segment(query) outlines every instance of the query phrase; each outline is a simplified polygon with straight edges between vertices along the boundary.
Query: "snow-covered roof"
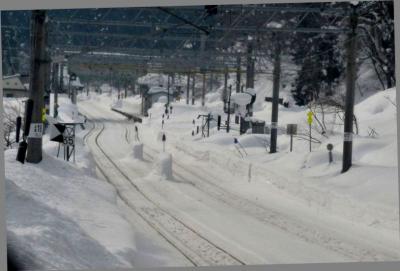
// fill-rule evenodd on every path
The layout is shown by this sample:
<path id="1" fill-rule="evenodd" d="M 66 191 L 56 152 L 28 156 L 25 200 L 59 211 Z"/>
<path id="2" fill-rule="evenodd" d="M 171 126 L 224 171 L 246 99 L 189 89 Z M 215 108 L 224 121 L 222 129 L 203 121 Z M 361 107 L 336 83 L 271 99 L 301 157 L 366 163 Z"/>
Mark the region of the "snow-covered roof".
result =
<path id="1" fill-rule="evenodd" d="M 231 96 L 231 100 L 235 103 L 239 105 L 246 105 L 250 103 L 251 99 L 251 95 L 250 95 L 246 93 L 233 93 Z"/>
<path id="2" fill-rule="evenodd" d="M 162 87 L 151 87 L 149 91 L 148 90 L 147 94 L 165 93 L 168 94 L 168 90 L 166 88 Z M 171 92 L 170 94 L 172 94 Z"/>
<path id="3" fill-rule="evenodd" d="M 82 85 L 79 78 L 80 77 L 76 77 L 76 80 L 72 81 L 71 82 L 71 86 L 74 87 L 84 87 L 83 83 Z M 64 85 L 67 85 L 68 87 L 69 81 L 69 77 L 71 77 L 67 74 L 65 74 L 63 80 L 64 78 Z"/>
<path id="4" fill-rule="evenodd" d="M 14 75 L 8 76 L 4 76 L 2 81 L 3 83 L 3 89 L 7 89 L 22 90 L 26 90 L 20 79 L 20 75 L 18 74 Z"/>

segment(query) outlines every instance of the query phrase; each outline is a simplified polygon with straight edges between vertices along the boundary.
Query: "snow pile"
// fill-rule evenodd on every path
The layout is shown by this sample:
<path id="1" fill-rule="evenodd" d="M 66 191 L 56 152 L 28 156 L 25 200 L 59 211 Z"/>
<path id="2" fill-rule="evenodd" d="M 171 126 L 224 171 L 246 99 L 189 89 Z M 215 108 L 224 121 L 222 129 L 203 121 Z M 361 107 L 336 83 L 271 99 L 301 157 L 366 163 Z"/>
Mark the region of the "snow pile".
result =
<path id="1" fill-rule="evenodd" d="M 58 112 L 57 119 L 59 122 L 68 123 L 82 123 L 85 121 L 84 117 L 80 115 L 77 106 L 69 102 L 65 101 L 65 102 L 60 104 L 58 108 Z"/>
<path id="2" fill-rule="evenodd" d="M 252 179 L 274 186 L 303 202 L 317 208 L 324 208 L 331 214 L 384 230 L 398 231 L 397 141 L 396 114 L 396 89 L 389 89 L 375 94 L 355 105 L 355 112 L 359 134 L 354 136 L 353 151 L 353 168 L 345 174 L 341 174 L 343 142 L 343 127 L 339 118 L 328 112 L 325 116 L 328 130 L 325 136 L 318 133 L 318 124 L 314 120 L 312 134 L 321 143 L 313 143 L 311 154 L 309 150 L 307 114 L 309 108 L 293 106 L 289 108 L 279 107 L 279 121 L 278 154 L 268 154 L 270 135 L 238 134 L 238 126 L 232 123 L 230 133 L 226 133 L 223 128 L 220 132 L 216 128 L 216 121 L 211 121 L 210 138 L 202 138 L 201 134 L 202 118 L 197 119 L 198 115 L 212 113 L 215 117 L 221 113 L 223 124 L 227 116 L 222 111 L 222 102 L 218 101 L 207 103 L 205 108 L 200 108 L 198 100 L 195 106 L 187 105 L 182 101 L 173 103 L 175 113 L 165 122 L 164 129 L 170 136 L 169 146 L 174 146 L 179 152 L 179 156 L 194 157 L 209 167 L 214 164 L 209 170 L 217 172 L 227 168 L 233 175 L 225 178 L 244 180 L 248 179 L 248 162 L 253 164 Z M 263 97 L 272 95 L 272 83 L 265 78 L 259 81 L 255 88 L 257 95 L 254 114 L 257 119 L 266 121 L 266 125 L 270 123 L 272 103 L 263 102 Z M 161 127 L 161 117 L 164 109 L 161 105 L 151 108 L 152 119 L 144 121 L 145 125 L 152 127 L 155 131 Z M 288 123 L 298 124 L 298 136 L 294 138 L 292 154 L 290 152 L 290 137 L 284 132 Z M 235 147 L 234 140 L 235 136 L 248 154 L 243 158 Z M 333 163 L 329 164 L 327 143 L 333 144 Z M 196 131 L 196 126 L 200 126 L 200 134 L 192 136 L 192 131 Z M 206 97 L 214 97 L 217 93 L 208 93 Z M 233 122 L 235 116 L 230 116 Z"/>
<path id="3" fill-rule="evenodd" d="M 51 157 L 46 153 L 52 153 L 56 147 L 51 142 L 45 145 L 46 150 L 43 161 L 39 164 L 21 164 L 15 160 L 17 150 L 9 150 L 5 152 L 7 196 L 7 226 L 8 234 L 11 238 L 10 244 L 15 252 L 29 255 L 40 268 L 49 269 L 57 268 L 61 269 L 106 268 L 131 267 L 136 253 L 135 242 L 135 235 L 127 221 L 122 216 L 122 212 L 117 206 L 117 199 L 115 191 L 111 186 L 89 176 L 86 170 L 67 162 Z"/>
<path id="4" fill-rule="evenodd" d="M 113 103 L 112 108 L 119 109 L 121 109 L 123 105 L 123 100 L 119 99 L 117 100 Z"/>
<path id="5" fill-rule="evenodd" d="M 168 153 L 162 153 L 158 155 L 157 160 L 155 164 L 156 174 L 166 179 L 170 180 L 173 178 L 172 167 L 172 155 Z"/>
<path id="6" fill-rule="evenodd" d="M 168 80 L 167 75 L 162 75 L 153 73 L 149 73 L 137 79 L 138 84 L 145 84 L 151 86 L 166 86 L 168 82 Z"/>

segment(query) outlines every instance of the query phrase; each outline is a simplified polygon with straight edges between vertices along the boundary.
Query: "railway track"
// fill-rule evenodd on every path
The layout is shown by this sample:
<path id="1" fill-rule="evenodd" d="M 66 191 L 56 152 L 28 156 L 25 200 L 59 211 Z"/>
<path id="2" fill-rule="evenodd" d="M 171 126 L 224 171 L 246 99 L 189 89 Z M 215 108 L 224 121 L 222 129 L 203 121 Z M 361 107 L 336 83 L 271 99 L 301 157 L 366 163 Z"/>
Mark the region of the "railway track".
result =
<path id="1" fill-rule="evenodd" d="M 104 150 L 99 143 L 99 138 L 105 128 L 104 124 L 100 123 L 96 123 L 85 139 L 90 142 L 97 167 L 108 182 L 116 187 L 118 196 L 153 229 L 164 239 L 185 257 L 191 263 L 195 266 L 235 265 L 246 265 L 243 261 L 238 258 L 206 238 L 154 201 L 133 182 L 128 175 L 123 172 Z M 124 137 L 128 140 L 129 131 Z"/>
<path id="2" fill-rule="evenodd" d="M 388 252 L 379 251 L 372 247 L 365 248 L 344 240 L 335 237 L 333 233 L 327 233 L 305 224 L 297 220 L 286 215 L 267 208 L 261 205 L 236 195 L 230 192 L 213 182 L 209 181 L 211 179 L 219 179 L 219 177 L 213 175 L 208 172 L 203 172 L 200 174 L 192 169 L 189 169 L 188 166 L 173 160 L 173 173 L 179 180 L 190 184 L 194 187 L 218 201 L 223 203 L 255 218 L 265 224 L 271 225 L 287 232 L 310 243 L 316 244 L 356 261 L 378 261 L 396 259 L 398 255 L 393 255 Z M 151 161 L 155 159 L 155 155 L 160 152 L 146 145 L 144 153 Z M 126 140 L 129 145 L 131 141 L 129 138 L 130 128 L 126 127 Z"/>

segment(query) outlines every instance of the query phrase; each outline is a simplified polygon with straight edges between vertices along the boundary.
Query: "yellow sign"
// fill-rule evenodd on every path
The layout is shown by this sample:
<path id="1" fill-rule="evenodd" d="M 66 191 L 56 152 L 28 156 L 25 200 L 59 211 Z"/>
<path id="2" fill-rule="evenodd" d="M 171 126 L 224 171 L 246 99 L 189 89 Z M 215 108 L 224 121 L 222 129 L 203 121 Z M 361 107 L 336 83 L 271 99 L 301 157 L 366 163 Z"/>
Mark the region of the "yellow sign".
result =
<path id="1" fill-rule="evenodd" d="M 308 118 L 308 123 L 311 125 L 313 121 L 313 114 L 310 110 L 307 114 Z"/>
<path id="2" fill-rule="evenodd" d="M 42 111 L 42 122 L 45 122 L 46 120 L 46 108 L 43 108 Z"/>

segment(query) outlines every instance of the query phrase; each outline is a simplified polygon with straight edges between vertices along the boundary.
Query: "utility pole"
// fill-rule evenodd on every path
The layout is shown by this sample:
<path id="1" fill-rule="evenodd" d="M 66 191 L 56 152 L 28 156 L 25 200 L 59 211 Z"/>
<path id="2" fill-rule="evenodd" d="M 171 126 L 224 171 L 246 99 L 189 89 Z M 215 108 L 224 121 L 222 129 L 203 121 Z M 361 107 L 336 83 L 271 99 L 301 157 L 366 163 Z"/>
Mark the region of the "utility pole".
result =
<path id="1" fill-rule="evenodd" d="M 223 92 L 222 97 L 223 102 L 226 103 L 227 99 L 227 94 L 228 88 L 227 90 L 228 86 L 228 77 L 229 75 L 227 69 L 226 70 L 224 76 L 224 88 Z"/>
<path id="2" fill-rule="evenodd" d="M 186 104 L 189 105 L 189 100 L 190 84 L 190 73 L 188 73 L 187 76 L 187 84 L 186 99 Z"/>
<path id="3" fill-rule="evenodd" d="M 228 105 L 228 114 L 227 121 L 226 130 L 228 134 L 230 130 L 230 124 L 231 104 L 232 87 L 230 84 L 229 88 Z"/>
<path id="4" fill-rule="evenodd" d="M 354 101 L 354 97 L 356 77 L 356 45 L 357 47 L 356 31 L 358 20 L 357 7 L 353 5 L 353 10 L 350 16 L 350 27 L 351 31 L 349 34 L 348 42 L 346 44 L 347 57 L 346 78 L 346 93 L 345 110 L 344 133 L 343 158 L 343 162 L 342 173 L 348 171 L 352 165 L 352 151 L 353 135 Z"/>
<path id="5" fill-rule="evenodd" d="M 273 98 L 272 107 L 271 126 L 270 149 L 270 153 L 276 153 L 277 143 L 277 136 L 278 120 L 279 98 L 280 79 L 281 71 L 281 47 L 280 40 L 278 34 L 276 34 L 276 43 L 274 59 L 273 82 Z"/>
<path id="6" fill-rule="evenodd" d="M 246 88 L 254 88 L 254 64 L 253 52 L 254 50 L 254 44 L 253 40 L 249 40 L 248 42 L 247 51 L 247 60 L 246 79 Z"/>
<path id="7" fill-rule="evenodd" d="M 195 103 L 195 78 L 196 74 L 194 72 L 193 76 L 192 87 L 192 105 L 196 104 Z"/>
<path id="8" fill-rule="evenodd" d="M 59 72 L 60 63 L 54 62 L 52 66 L 52 88 L 51 86 L 52 91 L 54 94 L 54 112 L 53 110 L 54 114 L 52 117 L 56 117 L 57 115 L 57 111 L 56 113 L 57 108 L 59 84 L 58 78 Z"/>
<path id="9" fill-rule="evenodd" d="M 170 76 L 168 73 L 167 78 L 167 89 L 168 93 L 167 98 L 168 102 L 167 103 L 169 106 L 170 102 Z"/>
<path id="10" fill-rule="evenodd" d="M 246 88 L 250 88 L 254 89 L 255 65 L 255 62 L 253 54 L 254 48 L 254 42 L 252 37 L 251 40 L 249 36 L 249 38 L 247 50 L 247 60 L 246 79 Z M 252 105 L 249 105 L 248 112 L 248 114 L 250 117 L 254 115 L 253 114 Z"/>
<path id="11" fill-rule="evenodd" d="M 240 54 L 237 58 L 237 63 L 236 80 L 236 92 L 239 93 L 240 93 L 241 87 L 241 57 Z"/>
<path id="12" fill-rule="evenodd" d="M 206 73 L 204 65 L 202 65 L 200 70 L 203 70 L 201 71 L 203 74 L 203 80 L 202 91 L 201 102 L 203 108 L 205 104 L 205 100 L 206 84 Z M 202 32 L 200 39 L 201 37 L 200 44 L 200 49 L 202 53 L 204 53 L 206 44 L 206 40 L 207 36 L 203 33 Z"/>
<path id="13" fill-rule="evenodd" d="M 33 100 L 33 108 L 32 115 L 31 130 L 33 129 L 43 130 L 43 124 L 42 115 L 44 104 L 44 95 L 46 83 L 46 62 L 48 62 L 46 51 L 47 43 L 47 25 L 46 18 L 47 14 L 45 10 L 33 10 L 31 17 L 31 29 L 32 33 L 31 40 L 31 58 L 30 81 L 29 98 Z M 28 137 L 28 144 L 26 161 L 32 163 L 39 163 L 42 159 L 42 137 L 41 135 L 37 137 Z"/>
<path id="14" fill-rule="evenodd" d="M 212 92 L 214 85 L 214 80 L 213 82 L 214 76 L 214 74 L 212 73 L 210 73 L 210 92 Z"/>
<path id="15" fill-rule="evenodd" d="M 202 99 L 201 103 L 204 108 L 205 105 L 205 100 L 206 84 L 206 73 L 207 72 L 203 71 L 203 75 L 202 90 Z"/>
<path id="16" fill-rule="evenodd" d="M 58 115 L 58 93 L 60 93 L 63 91 L 64 87 L 64 66 L 63 62 L 65 62 L 63 61 L 59 63 L 58 64 L 58 70 L 59 68 L 58 77 L 59 82 L 58 85 L 58 89 L 55 90 L 54 101 L 54 117 L 57 117 Z"/>

